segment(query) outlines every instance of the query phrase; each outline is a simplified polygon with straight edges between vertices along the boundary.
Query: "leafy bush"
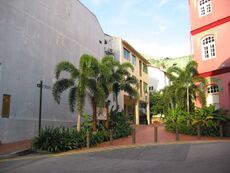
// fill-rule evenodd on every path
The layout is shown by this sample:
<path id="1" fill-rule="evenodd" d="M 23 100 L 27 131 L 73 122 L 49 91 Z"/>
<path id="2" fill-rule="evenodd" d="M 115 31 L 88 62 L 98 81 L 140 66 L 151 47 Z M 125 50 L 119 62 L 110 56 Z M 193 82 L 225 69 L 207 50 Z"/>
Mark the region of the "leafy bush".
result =
<path id="1" fill-rule="evenodd" d="M 77 132 L 75 128 L 63 128 L 65 127 L 60 128 L 56 127 L 56 128 L 51 127 L 47 127 L 43 129 L 42 130 L 40 136 L 35 137 L 33 141 L 33 148 L 34 150 L 38 150 L 52 152 L 57 152 L 66 151 L 74 149 L 79 149 L 85 147 L 86 147 L 86 130 L 82 130 L 81 132 Z M 89 131 L 90 135 L 90 145 L 93 146 L 99 143 L 101 143 L 108 140 L 109 138 L 109 132 L 104 130 L 102 130 L 95 133 L 91 131 Z"/>
<path id="2" fill-rule="evenodd" d="M 86 147 L 86 139 L 87 129 L 89 130 L 90 138 L 90 146 L 94 146 L 98 144 L 109 140 L 109 131 L 105 128 L 105 124 L 99 124 L 97 132 L 93 132 L 92 123 L 89 119 L 89 115 L 84 115 L 84 121 L 81 125 L 82 129 L 79 133 L 74 127 L 70 128 L 66 128 L 62 127 L 61 128 L 47 127 L 42 130 L 40 136 L 35 137 L 33 141 L 33 149 L 51 152 L 58 152 L 81 148 Z M 116 139 L 122 137 L 127 136 L 131 134 L 130 119 L 124 112 L 120 112 L 117 110 L 112 110 L 111 108 L 110 115 L 110 126 L 113 131 L 113 138 Z"/>
<path id="3" fill-rule="evenodd" d="M 175 132 L 176 130 L 176 124 L 180 133 L 190 135 L 197 135 L 197 127 L 199 124 L 201 132 L 201 135 L 206 136 L 219 136 L 219 125 L 224 123 L 229 120 L 228 115 L 227 117 L 227 112 L 221 109 L 217 110 L 216 111 L 214 106 L 210 105 L 202 108 L 197 108 L 194 114 L 188 114 L 188 113 L 181 110 L 174 111 L 174 114 L 172 114 L 173 110 L 169 111 L 167 115 L 165 117 L 165 129 L 171 132 Z"/>
<path id="4" fill-rule="evenodd" d="M 130 123 L 133 117 L 126 115 L 124 111 L 120 111 L 117 109 L 113 110 L 113 106 L 110 111 L 110 128 L 112 129 L 113 133 L 113 139 L 117 139 L 118 138 L 127 136 L 131 134 L 131 128 Z"/>
<path id="5" fill-rule="evenodd" d="M 63 128 L 57 128 L 47 127 L 43 129 L 42 128 L 40 136 L 35 137 L 33 141 L 33 148 L 36 149 L 37 149 L 50 152 L 56 152 L 65 151 L 78 148 L 80 143 L 79 144 L 80 141 L 76 140 L 80 138 L 80 134 L 74 129 L 68 128 L 61 127 Z"/>

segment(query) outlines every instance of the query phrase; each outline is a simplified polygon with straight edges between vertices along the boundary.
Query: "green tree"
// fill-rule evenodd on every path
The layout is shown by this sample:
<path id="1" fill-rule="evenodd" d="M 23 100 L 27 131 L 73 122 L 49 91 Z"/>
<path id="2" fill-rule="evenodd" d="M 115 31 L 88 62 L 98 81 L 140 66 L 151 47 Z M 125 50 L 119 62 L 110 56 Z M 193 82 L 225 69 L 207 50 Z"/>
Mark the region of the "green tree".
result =
<path id="1" fill-rule="evenodd" d="M 138 80 L 135 76 L 130 74 L 129 70 L 134 71 L 134 67 L 129 63 L 122 63 L 124 64 L 119 64 L 115 66 L 114 67 L 112 70 L 112 90 L 116 104 L 116 109 L 118 109 L 118 96 L 121 91 L 124 91 L 128 93 L 130 97 L 138 98 L 139 95 L 138 94 L 137 89 L 139 81 Z"/>
<path id="2" fill-rule="evenodd" d="M 198 73 L 197 69 L 198 65 L 195 61 L 191 61 L 186 65 L 185 69 L 181 69 L 175 66 L 170 67 L 167 72 L 167 74 L 172 84 L 176 86 L 176 90 L 175 91 L 177 100 L 179 104 L 186 105 L 187 112 L 189 113 L 191 110 L 191 105 L 195 99 L 197 94 L 199 96 L 201 101 L 202 105 L 205 105 L 206 103 L 205 95 L 204 92 L 197 86 L 201 83 L 204 83 L 205 81 L 203 77 L 199 76 L 198 77 Z"/>
<path id="3" fill-rule="evenodd" d="M 151 92 L 150 95 L 149 99 L 150 105 L 150 110 L 153 115 L 162 114 L 164 112 L 164 108 L 163 95 L 161 91 L 153 91 L 155 92 Z"/>
<path id="4" fill-rule="evenodd" d="M 71 112 L 74 112 L 76 107 L 77 113 L 77 130 L 80 131 L 81 121 L 81 117 L 83 114 L 84 107 L 85 103 L 85 98 L 87 93 L 88 81 L 90 77 L 94 75 L 94 69 L 91 68 L 95 60 L 95 58 L 89 55 L 85 54 L 81 56 L 80 61 L 79 68 L 75 67 L 72 63 L 65 61 L 61 62 L 56 65 L 55 74 L 55 76 L 57 80 L 53 86 L 53 88 L 52 93 L 55 100 L 59 105 L 60 103 L 61 95 L 64 91 L 69 90 L 69 107 Z M 69 77 L 63 77 L 65 78 L 60 77 L 60 76 L 62 72 L 66 72 L 69 73 Z"/>

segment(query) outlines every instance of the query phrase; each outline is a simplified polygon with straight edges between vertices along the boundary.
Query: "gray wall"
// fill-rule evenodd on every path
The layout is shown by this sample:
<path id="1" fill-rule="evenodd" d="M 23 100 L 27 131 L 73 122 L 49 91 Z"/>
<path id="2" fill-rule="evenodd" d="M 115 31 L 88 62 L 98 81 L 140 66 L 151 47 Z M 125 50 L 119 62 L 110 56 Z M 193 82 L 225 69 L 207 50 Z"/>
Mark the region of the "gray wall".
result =
<path id="1" fill-rule="evenodd" d="M 3 142 L 10 142 L 30 138 L 37 133 L 37 126 L 39 103 L 39 90 L 35 85 L 42 79 L 46 85 L 52 85 L 53 73 L 56 64 L 64 59 L 72 62 L 78 66 L 79 58 L 83 53 L 91 54 L 99 58 L 104 55 L 104 34 L 98 21 L 94 15 L 83 5 L 77 0 L 0 0 L 0 93 L 0 114 L 2 111 L 2 98 L 3 94 L 7 94 L 11 95 L 11 101 L 10 118 L 0 118 L 0 140 Z M 43 97 L 43 120 L 46 125 L 69 125 L 75 123 L 75 115 L 69 112 L 67 93 L 62 97 L 61 104 L 57 105 L 54 101 L 50 90 L 44 90 Z M 86 105 L 86 111 L 91 114 L 91 107 L 88 102 Z M 98 43 L 101 39 L 102 44 Z"/>

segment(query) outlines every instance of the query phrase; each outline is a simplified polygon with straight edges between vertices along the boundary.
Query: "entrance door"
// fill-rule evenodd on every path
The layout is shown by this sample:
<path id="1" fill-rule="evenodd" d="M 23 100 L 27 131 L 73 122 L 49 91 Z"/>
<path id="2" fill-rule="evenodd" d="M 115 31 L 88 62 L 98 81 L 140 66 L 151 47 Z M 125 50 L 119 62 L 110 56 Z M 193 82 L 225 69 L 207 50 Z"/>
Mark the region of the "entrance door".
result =
<path id="1" fill-rule="evenodd" d="M 8 118 L 10 113 L 10 95 L 3 95 L 2 110 L 2 117 L 4 118 Z"/>

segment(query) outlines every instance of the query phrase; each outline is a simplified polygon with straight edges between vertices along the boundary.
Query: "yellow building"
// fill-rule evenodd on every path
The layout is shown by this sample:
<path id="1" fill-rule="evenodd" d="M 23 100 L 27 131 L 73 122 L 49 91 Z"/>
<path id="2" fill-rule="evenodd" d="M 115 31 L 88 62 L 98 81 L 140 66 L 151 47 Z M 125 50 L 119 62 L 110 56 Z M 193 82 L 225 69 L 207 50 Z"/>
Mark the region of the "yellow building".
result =
<path id="1" fill-rule="evenodd" d="M 124 110 L 127 114 L 132 115 L 134 116 L 134 120 L 135 124 L 150 124 L 149 98 L 149 83 L 148 68 L 149 62 L 135 49 L 126 41 L 118 37 L 113 37 L 106 35 L 107 48 L 104 48 L 114 55 L 116 59 L 120 61 L 122 63 L 126 62 L 130 62 L 134 67 L 134 71 L 130 73 L 134 75 L 135 75 L 139 81 L 139 85 L 138 89 L 139 93 L 139 99 L 134 99 L 130 98 L 126 92 L 122 91 L 119 95 L 118 99 L 120 108 Z"/>

